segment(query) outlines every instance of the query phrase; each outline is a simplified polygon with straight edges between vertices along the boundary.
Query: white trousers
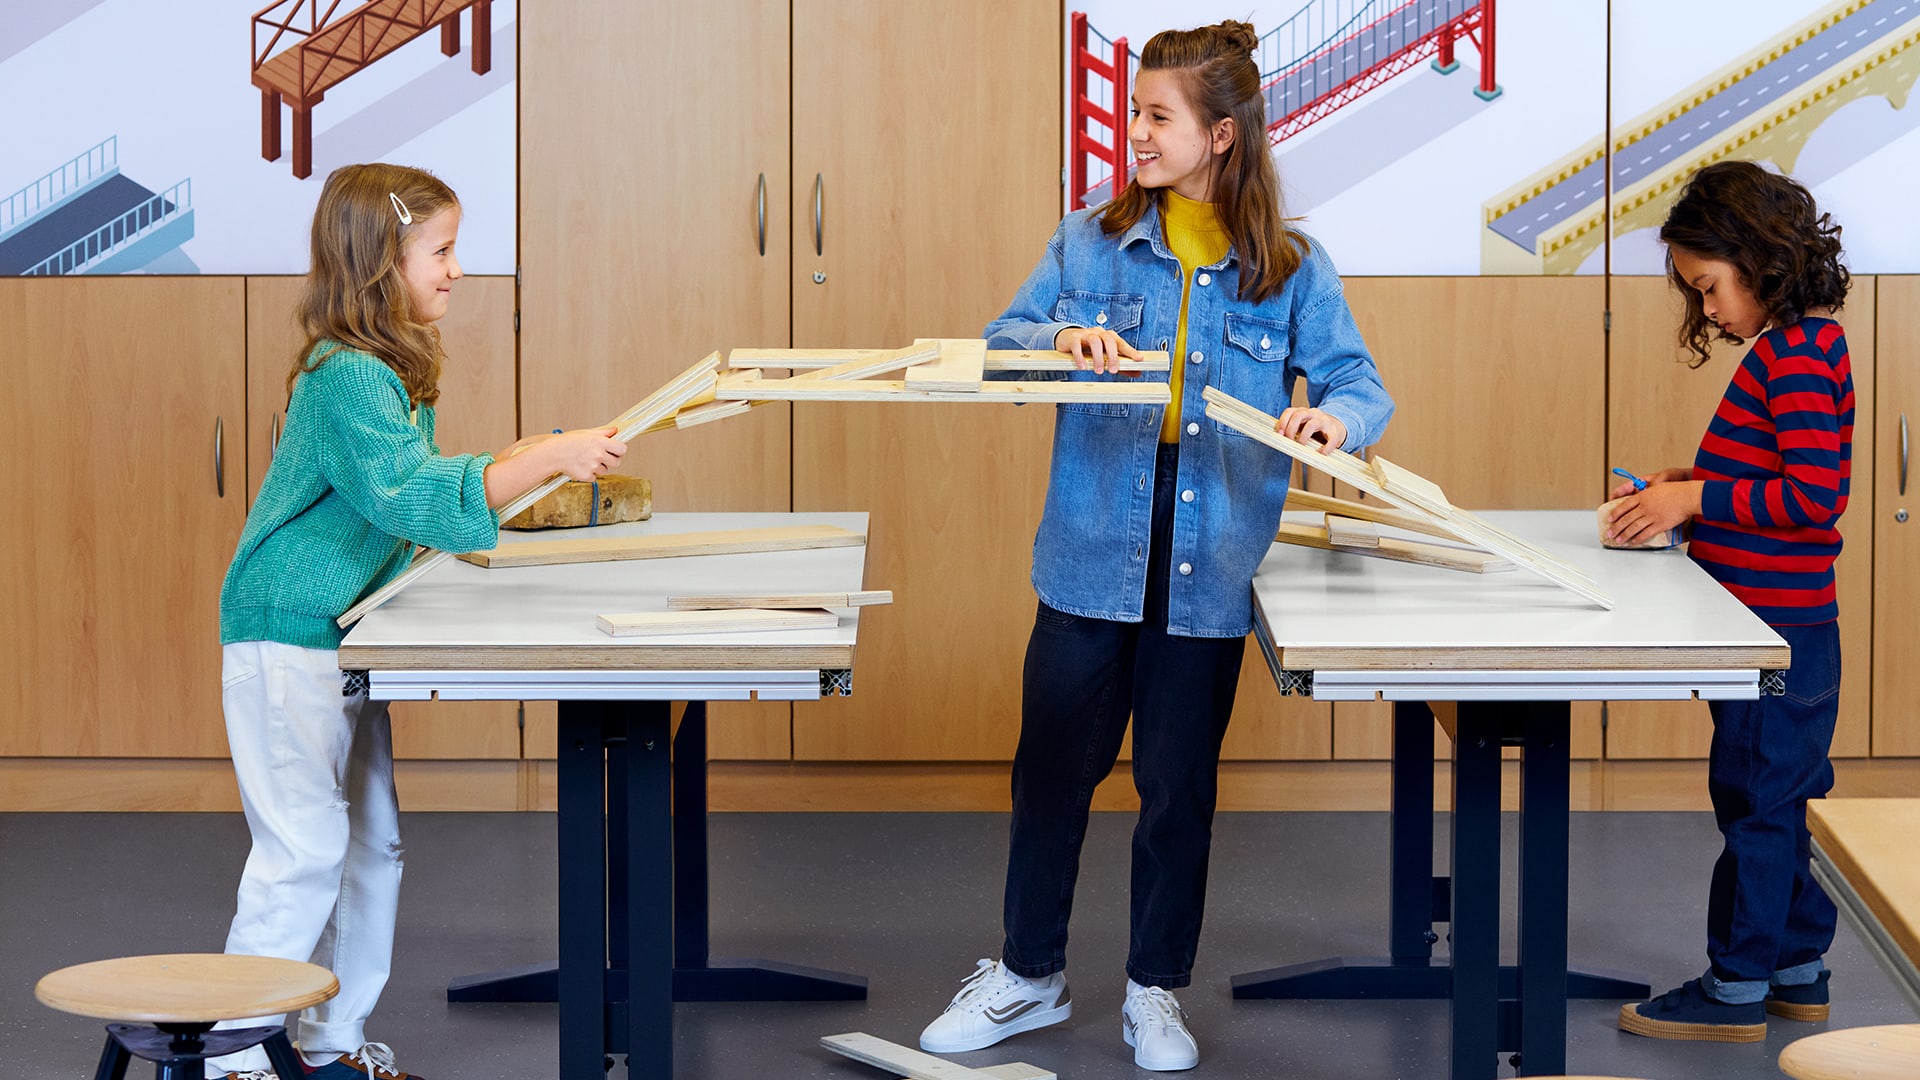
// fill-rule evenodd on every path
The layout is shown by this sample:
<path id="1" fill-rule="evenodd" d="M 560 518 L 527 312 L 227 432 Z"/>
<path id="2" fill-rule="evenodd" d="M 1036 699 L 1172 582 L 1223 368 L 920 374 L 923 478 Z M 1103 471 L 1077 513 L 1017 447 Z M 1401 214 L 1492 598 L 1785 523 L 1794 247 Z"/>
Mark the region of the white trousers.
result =
<path id="1" fill-rule="evenodd" d="M 268 642 L 241 642 L 222 647 L 223 706 L 232 758 L 252 839 L 225 952 L 310 961 L 331 970 L 341 984 L 338 996 L 302 1012 L 294 1039 L 310 1060 L 356 1051 L 365 1043 L 364 1026 L 389 977 L 402 868 L 388 706 L 360 694 L 344 697 L 336 652 Z M 265 1053 L 257 1047 L 213 1062 L 216 1067 L 235 1072 L 269 1068 Z M 281 1022 L 280 1016 L 225 1022 L 223 1028 Z"/>

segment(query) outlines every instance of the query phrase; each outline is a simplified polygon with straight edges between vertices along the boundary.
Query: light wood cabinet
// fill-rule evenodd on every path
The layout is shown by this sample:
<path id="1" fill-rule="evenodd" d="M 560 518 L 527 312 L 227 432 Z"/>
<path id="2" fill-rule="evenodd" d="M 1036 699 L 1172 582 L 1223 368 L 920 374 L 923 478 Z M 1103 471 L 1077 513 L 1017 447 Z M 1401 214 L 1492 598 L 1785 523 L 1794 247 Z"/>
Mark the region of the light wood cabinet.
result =
<path id="1" fill-rule="evenodd" d="M 1879 468 L 1863 471 L 1856 457 L 1854 497 L 1873 491 L 1871 505 L 1850 510 L 1849 548 L 1856 537 L 1873 536 L 1871 749 L 1874 756 L 1920 756 L 1920 596 L 1920 473 L 1913 470 L 1913 439 L 1920 424 L 1920 276 L 1881 277 L 1877 310 L 1878 390 L 1873 438 L 1864 440 L 1856 419 L 1856 454 L 1865 440 L 1876 450 Z M 1858 677 L 1867 654 L 1857 650 L 1843 652 L 1843 678 L 1849 691 L 1866 681 Z M 1860 509 L 1871 509 L 1872 529 Z M 1866 404 L 1857 400 L 1857 413 L 1867 412 Z M 1848 637 L 1842 647 L 1847 650 L 1855 643 Z"/>
<path id="2" fill-rule="evenodd" d="M 714 349 L 789 344 L 789 4 L 772 0 L 713 0 L 702 4 L 592 2 L 529 7 L 520 14 L 520 413 L 522 434 L 595 425 L 620 412 Z M 656 511 L 784 511 L 792 509 L 789 406 L 772 404 L 723 423 L 636 439 L 621 470 L 652 480 Z M 713 706 L 712 756 L 784 759 L 789 755 L 791 708 L 784 703 Z M 528 728 L 528 752 L 551 756 L 552 732 L 543 719 Z M 634 58 L 635 42 L 651 43 L 643 60 Z"/>
<path id="3" fill-rule="evenodd" d="M 1608 467 L 1618 466 L 1643 475 L 1667 467 L 1690 466 L 1710 420 L 1739 362 L 1751 346 L 1718 343 L 1705 366 L 1690 369 L 1677 339 L 1682 301 L 1663 277 L 1617 277 L 1611 280 L 1612 337 L 1610 344 Z M 1856 397 L 1856 414 L 1850 502 L 1840 526 L 1846 540 L 1835 568 L 1841 624 L 1843 675 L 1839 719 L 1832 752 L 1837 758 L 1867 755 L 1873 680 L 1866 671 L 1874 646 L 1875 574 L 1888 571 L 1884 562 L 1875 568 L 1873 518 L 1876 280 L 1858 276 L 1840 319 L 1846 329 Z M 1705 758 L 1711 741 L 1711 717 L 1706 703 L 1615 702 L 1608 705 L 1605 754 L 1611 759 Z M 1619 479 L 1600 469 L 1592 498 L 1596 505 Z M 1679 552 L 1642 552 L 1635 557 L 1678 558 Z"/>
<path id="4" fill-rule="evenodd" d="M 516 439 L 514 283 L 511 277 L 469 277 L 456 284 L 448 315 L 438 324 L 447 356 L 441 376 L 441 397 L 436 408 L 436 443 L 445 455 L 499 450 Z M 246 427 L 249 506 L 270 462 L 275 433 L 284 427 L 287 398 L 286 377 L 306 339 L 295 320 L 295 306 L 306 282 L 303 277 L 265 276 L 246 278 L 248 422 Z M 521 752 L 518 702 L 435 702 L 396 703 L 392 706 L 394 753 L 400 759 L 515 759 Z"/>
<path id="5" fill-rule="evenodd" d="M 0 327 L 5 327 L 8 391 L 0 397 L 0 441 L 12 466 L 0 473 L 0 498 L 9 526 L 0 532 L 0 559 L 8 568 L 0 606 L 0 669 L 6 672 L 0 756 L 219 757 L 226 753 L 220 694 L 218 591 L 244 522 L 246 486 L 245 312 L 243 279 L 228 277 L 0 278 Z"/>

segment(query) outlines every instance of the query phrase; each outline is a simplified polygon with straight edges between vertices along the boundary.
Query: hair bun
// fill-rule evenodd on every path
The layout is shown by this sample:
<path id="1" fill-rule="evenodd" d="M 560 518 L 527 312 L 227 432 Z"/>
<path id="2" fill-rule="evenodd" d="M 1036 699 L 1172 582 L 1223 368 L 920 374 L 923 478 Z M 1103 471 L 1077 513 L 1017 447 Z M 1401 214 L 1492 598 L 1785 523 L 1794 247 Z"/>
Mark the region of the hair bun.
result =
<path id="1" fill-rule="evenodd" d="M 1251 53 L 1259 47 L 1259 35 L 1250 23 L 1233 20 L 1224 20 L 1215 27 L 1224 40 L 1237 51 Z"/>

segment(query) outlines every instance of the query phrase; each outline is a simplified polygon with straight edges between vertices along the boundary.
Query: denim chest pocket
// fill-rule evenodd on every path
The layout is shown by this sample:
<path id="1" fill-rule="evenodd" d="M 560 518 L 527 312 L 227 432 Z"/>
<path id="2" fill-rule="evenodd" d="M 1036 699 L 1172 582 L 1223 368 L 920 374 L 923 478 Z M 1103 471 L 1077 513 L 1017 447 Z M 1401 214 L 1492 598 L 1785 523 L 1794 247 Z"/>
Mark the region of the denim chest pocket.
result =
<path id="1" fill-rule="evenodd" d="M 1287 361 L 1289 354 L 1289 330 L 1287 322 L 1239 313 L 1228 313 L 1225 317 L 1224 349 L 1215 370 L 1214 385 L 1224 392 L 1262 411 L 1276 416 L 1291 403 L 1291 382 Z M 1249 438 L 1238 431 L 1216 421 L 1217 432 L 1236 438 Z"/>
<path id="2" fill-rule="evenodd" d="M 1143 318 L 1145 295 L 1069 291 L 1061 293 L 1054 310 L 1055 321 L 1087 328 L 1111 331 L 1136 348 L 1141 347 L 1137 337 Z M 1090 403 L 1068 402 L 1059 404 L 1060 412 L 1109 417 L 1128 417 L 1131 407 L 1123 403 Z M 1077 377 L 1086 380 L 1094 379 L 1090 372 Z"/>

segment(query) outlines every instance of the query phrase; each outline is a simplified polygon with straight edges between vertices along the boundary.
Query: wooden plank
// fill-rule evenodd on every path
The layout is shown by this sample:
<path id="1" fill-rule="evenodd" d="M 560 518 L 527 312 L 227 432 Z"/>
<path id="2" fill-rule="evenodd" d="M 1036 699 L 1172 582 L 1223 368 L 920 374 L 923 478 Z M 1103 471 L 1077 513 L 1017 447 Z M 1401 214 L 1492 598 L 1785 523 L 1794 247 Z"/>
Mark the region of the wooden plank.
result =
<path id="1" fill-rule="evenodd" d="M 1505 558 L 1532 572 L 1611 611 L 1614 602 L 1581 571 L 1457 507 L 1445 520 L 1430 514 L 1400 491 L 1389 491 L 1370 466 L 1345 451 L 1315 449 L 1279 435 L 1274 418 L 1212 387 L 1204 388 L 1207 415 L 1288 456 L 1386 502 L 1429 517 L 1456 538 Z"/>
<path id="2" fill-rule="evenodd" d="M 1382 540 L 1376 523 L 1329 513 L 1325 515 L 1325 533 L 1329 542 L 1338 547 L 1373 549 L 1380 547 Z"/>
<path id="3" fill-rule="evenodd" d="M 1057 1074 L 1047 1070 L 1022 1062 L 1014 1062 L 1000 1065 L 990 1066 L 975 1070 L 979 1075 L 997 1080 L 1057 1080 Z"/>
<path id="4" fill-rule="evenodd" d="M 719 400 L 788 400 L 793 401 L 999 403 L 1034 402 L 1125 403 L 1148 405 L 1166 405 L 1172 400 L 1166 383 L 1061 381 L 1047 382 L 986 382 L 977 391 L 961 392 L 912 390 L 901 380 L 874 380 L 819 382 L 792 378 L 721 388 L 716 392 Z"/>
<path id="5" fill-rule="evenodd" d="M 1436 517 L 1446 518 L 1452 515 L 1453 506 L 1438 485 L 1384 458 L 1376 456 L 1371 463 L 1372 470 L 1381 486 Z"/>
<path id="6" fill-rule="evenodd" d="M 1446 539 L 1455 539 L 1454 535 L 1423 515 L 1387 506 L 1342 499 L 1297 488 L 1289 489 L 1284 509 L 1322 512 L 1330 515 L 1371 522 Z"/>
<path id="7" fill-rule="evenodd" d="M 616 428 L 616 439 L 628 441 L 685 406 L 703 397 L 709 400 L 716 384 L 719 354 L 715 351 L 684 371 L 658 390 L 605 425 Z M 336 620 L 338 626 L 346 628 L 383 604 L 450 557 L 449 553 L 423 548 L 407 570 L 351 608 Z M 498 509 L 502 520 L 515 516 L 571 479 L 564 474 L 556 474 Z"/>
<path id="8" fill-rule="evenodd" d="M 924 391 L 974 392 L 979 390 L 983 381 L 986 348 L 984 339 L 917 339 L 916 344 L 932 341 L 939 349 L 936 360 L 916 364 L 906 369 L 905 382 L 910 389 Z"/>
<path id="9" fill-rule="evenodd" d="M 986 1077 L 1006 1074 L 986 1073 L 861 1032 L 824 1036 L 820 1042 L 823 1047 L 852 1059 L 890 1071 L 893 1075 L 904 1076 L 911 1080 L 982 1080 Z M 1056 1074 L 1042 1070 L 1017 1074 L 1033 1080 L 1057 1080 Z"/>
<path id="10" fill-rule="evenodd" d="M 595 624 L 610 636 L 622 637 L 741 632 L 792 629 L 832 629 L 838 625 L 838 617 L 830 612 L 817 609 L 779 610 L 756 609 L 735 609 L 731 610 L 679 610 L 598 615 Z"/>
<path id="11" fill-rule="evenodd" d="M 1514 569 L 1514 563 L 1485 552 L 1379 536 L 1376 547 L 1351 547 L 1338 545 L 1330 540 L 1325 528 L 1283 522 L 1276 535 L 1276 542 L 1333 551 L 1475 573 L 1503 572 Z"/>
<path id="12" fill-rule="evenodd" d="M 822 369 L 879 356 L 895 350 L 869 349 L 734 349 L 728 354 L 729 369 L 772 368 L 799 371 Z M 1080 369 L 1070 354 L 1055 350 L 989 350 L 985 352 L 984 371 L 1072 371 Z M 1117 370 L 1124 372 L 1166 371 L 1170 369 L 1169 353 L 1162 351 L 1142 351 L 1138 359 L 1126 358 L 1120 361 Z"/>
<path id="13" fill-rule="evenodd" d="M 1913 963 L 1920 964 L 1920 861 L 1912 858 L 1913 837 L 1920 831 L 1920 799 L 1822 799 L 1807 802 L 1807 827 L 1814 840 L 1885 931 Z"/>
<path id="14" fill-rule="evenodd" d="M 859 546 L 866 542 L 865 535 L 829 524 L 639 536 L 574 538 L 521 542 L 458 556 L 464 561 L 490 569 L 580 563 Z"/>
<path id="15" fill-rule="evenodd" d="M 890 604 L 893 598 L 891 591 L 882 590 L 828 593 L 765 594 L 720 594 L 689 596 L 670 596 L 667 600 L 667 609 L 679 611 L 760 608 L 847 608 Z"/>
<path id="16" fill-rule="evenodd" d="M 940 339 L 917 339 L 913 345 L 892 349 L 734 349 L 729 353 L 728 366 L 733 372 L 761 368 L 812 369 L 814 377 L 828 379 L 860 379 L 880 376 L 940 358 Z"/>
<path id="17" fill-rule="evenodd" d="M 342 669 L 510 671 L 584 671 L 661 669 L 670 670 L 731 671 L 853 668 L 852 645 L 669 645 L 608 643 L 597 645 L 451 645 L 417 646 L 395 645 L 342 646 L 339 653 Z"/>

